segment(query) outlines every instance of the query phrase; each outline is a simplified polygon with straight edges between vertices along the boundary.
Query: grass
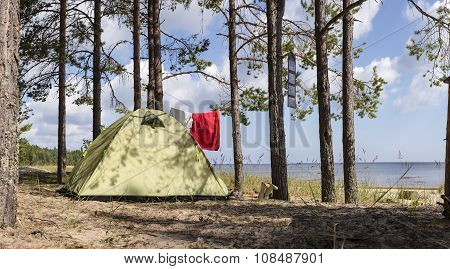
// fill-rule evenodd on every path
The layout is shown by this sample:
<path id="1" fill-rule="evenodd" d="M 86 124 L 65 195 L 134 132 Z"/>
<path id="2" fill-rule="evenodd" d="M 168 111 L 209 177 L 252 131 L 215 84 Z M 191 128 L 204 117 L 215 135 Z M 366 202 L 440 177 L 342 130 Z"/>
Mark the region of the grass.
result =
<path id="1" fill-rule="evenodd" d="M 387 203 L 402 204 L 412 206 L 431 205 L 435 204 L 443 190 L 443 185 L 439 188 L 396 187 L 392 188 L 379 186 L 375 186 L 369 182 L 359 182 L 358 189 L 358 204 L 370 205 L 378 203 Z M 300 200 L 308 204 L 315 204 L 320 202 L 321 198 L 321 184 L 320 180 L 307 180 L 290 178 L 288 181 L 289 194 L 291 199 Z M 251 175 L 246 175 L 243 187 L 244 194 L 255 196 L 258 194 L 262 182 L 271 182 L 271 178 Z M 234 174 L 219 172 L 218 175 L 230 189 L 234 185 Z M 342 181 L 336 181 L 336 197 L 338 202 L 344 202 L 344 186 Z M 56 173 L 57 168 L 56 165 L 33 166 L 36 168 Z M 70 172 L 74 166 L 68 166 L 66 171 Z"/>
<path id="2" fill-rule="evenodd" d="M 358 186 L 358 204 L 371 205 L 378 202 L 383 203 L 394 203 L 414 206 L 429 205 L 435 204 L 436 200 L 440 193 L 440 189 L 424 188 L 403 188 L 399 187 L 393 188 L 374 186 L 367 182 L 360 182 Z M 288 180 L 289 195 L 292 199 L 301 200 L 307 203 L 319 203 L 321 199 L 321 184 L 320 180 L 305 180 L 292 178 Z M 262 182 L 271 182 L 271 177 L 261 177 L 246 175 L 243 187 L 243 192 L 248 195 L 254 196 L 258 193 Z M 336 197 L 338 202 L 344 202 L 344 186 L 342 181 L 336 181 Z M 219 177 L 224 181 L 226 185 L 230 187 L 234 186 L 234 176 L 229 173 L 218 173 Z M 411 191 L 415 195 L 410 195 Z"/>
<path id="3" fill-rule="evenodd" d="M 31 167 L 35 168 L 47 171 L 47 172 L 56 173 L 57 171 L 57 166 L 55 165 L 36 165 Z M 71 172 L 73 168 L 73 166 L 67 166 L 66 168 L 66 172 Z"/>

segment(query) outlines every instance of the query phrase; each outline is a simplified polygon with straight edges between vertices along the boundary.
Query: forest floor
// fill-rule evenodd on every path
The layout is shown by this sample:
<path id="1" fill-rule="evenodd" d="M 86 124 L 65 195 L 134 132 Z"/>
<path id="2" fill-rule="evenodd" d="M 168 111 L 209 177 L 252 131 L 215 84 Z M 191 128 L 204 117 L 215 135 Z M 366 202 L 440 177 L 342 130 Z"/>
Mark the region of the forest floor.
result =
<path id="1" fill-rule="evenodd" d="M 206 200 L 191 202 L 166 202 L 146 203 L 113 201 L 109 202 L 92 201 L 73 199 L 61 195 L 56 191 L 62 186 L 31 181 L 24 181 L 19 185 L 18 200 L 18 223 L 16 228 L 0 228 L 0 248 L 450 248 L 450 221 L 442 219 L 440 207 L 432 205 L 409 206 L 396 203 L 379 203 L 374 206 L 368 205 L 351 206 L 342 204 L 324 204 L 316 202 L 312 203 L 294 199 L 288 202 L 270 200 L 260 201 L 248 195 L 239 200 L 218 201 Z"/>

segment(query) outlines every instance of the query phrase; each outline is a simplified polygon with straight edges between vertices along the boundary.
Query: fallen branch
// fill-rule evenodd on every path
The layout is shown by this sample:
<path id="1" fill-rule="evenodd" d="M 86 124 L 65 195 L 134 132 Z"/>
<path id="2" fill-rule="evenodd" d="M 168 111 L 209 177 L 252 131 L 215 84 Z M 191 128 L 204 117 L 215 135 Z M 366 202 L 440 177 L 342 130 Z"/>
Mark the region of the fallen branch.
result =
<path id="1" fill-rule="evenodd" d="M 444 201 L 444 203 L 438 202 L 436 203 L 439 205 L 443 206 L 444 210 L 442 213 L 442 215 L 449 219 L 450 219 L 450 198 L 443 194 L 441 197 Z"/>
<path id="2" fill-rule="evenodd" d="M 444 195 L 441 195 L 441 198 L 445 201 L 450 204 L 450 198 Z"/>

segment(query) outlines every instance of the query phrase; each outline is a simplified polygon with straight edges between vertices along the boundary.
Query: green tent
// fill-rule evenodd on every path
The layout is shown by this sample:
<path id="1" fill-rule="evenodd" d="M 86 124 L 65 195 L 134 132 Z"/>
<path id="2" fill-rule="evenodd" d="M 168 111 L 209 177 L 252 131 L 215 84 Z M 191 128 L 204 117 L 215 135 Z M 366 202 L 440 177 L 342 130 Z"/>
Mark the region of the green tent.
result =
<path id="1" fill-rule="evenodd" d="M 214 172 L 207 158 L 185 127 L 174 118 L 161 111 L 145 109 L 140 109 L 122 117 L 102 132 L 90 145 L 83 158 L 74 168 L 66 184 L 66 188 L 71 192 L 80 196 L 94 196 L 98 197 L 113 196 L 152 197 L 191 196 L 207 196 L 224 197 L 228 195 L 227 187 L 223 182 Z"/>

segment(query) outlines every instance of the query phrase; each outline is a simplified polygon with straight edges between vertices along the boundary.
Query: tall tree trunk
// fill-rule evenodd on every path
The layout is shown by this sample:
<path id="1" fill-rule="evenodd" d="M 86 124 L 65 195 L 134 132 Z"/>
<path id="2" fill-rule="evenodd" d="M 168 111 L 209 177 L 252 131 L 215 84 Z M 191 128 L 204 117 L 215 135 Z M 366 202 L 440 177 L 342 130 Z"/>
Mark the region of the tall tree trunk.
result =
<path id="1" fill-rule="evenodd" d="M 155 109 L 163 111 L 163 94 L 162 73 L 162 69 L 161 46 L 161 41 L 160 18 L 160 0 L 153 0 L 153 16 L 154 50 L 154 69 L 155 91 Z"/>
<path id="2" fill-rule="evenodd" d="M 101 0 L 94 0 L 94 37 L 93 60 L 93 140 L 95 140 L 101 132 L 101 30 Z"/>
<path id="3" fill-rule="evenodd" d="M 286 147 L 285 144 L 284 115 L 283 108 L 284 110 L 283 80 L 282 82 L 283 77 L 282 73 L 283 69 L 282 35 L 282 24 L 285 6 L 285 0 L 277 0 L 276 11 L 276 85 L 276 89 L 275 89 L 278 107 L 278 116 L 276 117 L 277 135 L 278 156 L 274 167 L 276 172 L 276 178 L 272 177 L 273 183 L 274 185 L 278 186 L 278 190 L 274 191 L 273 197 L 276 199 L 287 200 L 289 199 L 288 191 L 287 172 Z"/>
<path id="4" fill-rule="evenodd" d="M 268 82 L 269 104 L 269 122 L 271 165 L 271 173 L 272 183 L 280 188 L 280 183 L 283 176 L 282 154 L 280 151 L 280 128 L 279 124 L 280 110 L 280 102 L 276 85 L 276 66 L 277 62 L 276 51 L 277 51 L 276 44 L 276 5 L 274 0 L 267 0 L 266 14 L 267 18 L 268 48 L 267 56 L 268 66 Z M 276 198 L 280 197 L 277 194 Z"/>
<path id="5" fill-rule="evenodd" d="M 59 184 L 63 184 L 63 180 L 66 175 L 66 84 L 66 63 L 65 65 L 66 57 L 66 24 L 67 0 L 60 0 L 60 13 L 59 42 L 59 103 L 58 126 L 58 158 L 57 177 L 57 181 Z"/>
<path id="6" fill-rule="evenodd" d="M 228 22 L 229 32 L 228 36 L 229 44 L 230 79 L 231 101 L 232 131 L 234 156 L 235 182 L 235 188 L 236 194 L 241 195 L 242 193 L 242 186 L 244 181 L 243 166 L 243 160 L 241 144 L 241 134 L 240 127 L 241 127 L 239 103 L 238 77 L 236 43 L 236 6 L 235 0 L 229 0 L 229 24 Z"/>
<path id="7" fill-rule="evenodd" d="M 0 9 L 0 109 L 2 109 L 2 113 L 0 113 L 0 226 L 6 225 L 11 226 L 16 224 L 16 217 L 17 197 L 16 197 L 18 178 L 18 123 L 19 101 L 18 96 L 19 92 L 18 87 L 18 64 L 19 58 L 18 51 L 20 38 L 19 31 L 19 0 L 7 0 L 2 2 Z"/>
<path id="8" fill-rule="evenodd" d="M 332 141 L 332 136 L 330 102 L 330 88 L 328 74 L 328 60 L 326 38 L 326 34 L 322 35 L 321 31 L 325 24 L 325 0 L 315 0 L 315 32 L 316 48 L 317 70 L 317 86 L 318 96 L 319 118 L 320 151 L 321 161 L 322 198 L 323 202 L 336 202 L 334 171 L 334 161 Z"/>
<path id="9" fill-rule="evenodd" d="M 353 17 L 351 12 L 347 12 L 343 19 L 343 76 L 342 80 L 343 84 L 343 153 L 344 181 L 345 203 L 357 203 L 357 182 L 355 166 L 355 144 L 354 121 L 354 115 L 353 76 Z M 343 8 L 346 9 L 348 7 L 352 0 L 343 0 Z"/>
<path id="10" fill-rule="evenodd" d="M 448 102 L 447 117 L 446 138 L 446 147 L 445 168 L 445 176 L 444 195 L 448 198 L 450 198 L 450 77 L 448 77 L 445 82 L 448 84 Z M 450 219 L 450 204 L 448 200 L 444 199 L 444 215 L 448 218 Z"/>
<path id="11" fill-rule="evenodd" d="M 133 59 L 134 67 L 133 71 L 134 87 L 134 110 L 141 109 L 141 89 L 140 66 L 140 0 L 133 0 Z"/>
<path id="12" fill-rule="evenodd" d="M 151 109 L 155 109 L 155 89 L 154 70 L 153 65 L 154 67 L 154 40 L 153 35 L 154 37 L 153 28 L 153 0 L 148 0 L 148 7 L 147 26 L 148 54 L 149 68 L 148 73 L 149 79 L 147 91 L 147 108 Z"/>

